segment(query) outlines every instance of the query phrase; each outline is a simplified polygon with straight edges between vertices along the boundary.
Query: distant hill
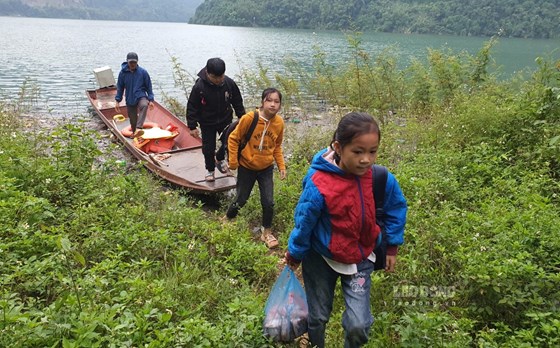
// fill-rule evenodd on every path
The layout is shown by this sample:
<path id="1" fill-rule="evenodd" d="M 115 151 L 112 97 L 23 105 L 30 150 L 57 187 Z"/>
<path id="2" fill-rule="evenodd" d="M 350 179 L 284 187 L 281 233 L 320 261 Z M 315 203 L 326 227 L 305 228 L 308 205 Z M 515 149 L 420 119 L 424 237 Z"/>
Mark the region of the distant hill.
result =
<path id="1" fill-rule="evenodd" d="M 560 38 L 560 0 L 376 0 L 207 0 L 198 7 L 194 16 L 189 22 L 196 24 L 319 29 L 350 29 L 380 31 L 385 32 L 446 34 L 466 36 L 492 36 L 498 34 L 508 37 L 537 38 Z"/>
<path id="2" fill-rule="evenodd" d="M 186 22 L 194 15 L 196 8 L 205 0 L 159 0 L 155 1 L 147 0 L 35 0 L 0 0 L 0 16 L 16 16 L 85 19 L 126 20 L 149 21 Z"/>

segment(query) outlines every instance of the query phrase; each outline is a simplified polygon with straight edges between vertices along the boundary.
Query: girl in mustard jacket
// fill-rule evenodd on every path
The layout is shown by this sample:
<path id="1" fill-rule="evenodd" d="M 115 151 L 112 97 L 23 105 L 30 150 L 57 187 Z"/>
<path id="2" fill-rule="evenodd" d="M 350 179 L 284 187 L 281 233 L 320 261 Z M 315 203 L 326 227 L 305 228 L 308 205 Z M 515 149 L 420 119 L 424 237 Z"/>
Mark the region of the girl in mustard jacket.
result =
<path id="1" fill-rule="evenodd" d="M 229 220 L 236 217 L 240 208 L 246 204 L 255 182 L 258 182 L 262 209 L 263 211 L 261 233 L 261 240 L 270 248 L 276 247 L 278 243 L 271 230 L 274 204 L 273 193 L 273 170 L 275 161 L 280 173 L 280 179 L 284 179 L 286 175 L 286 168 L 283 154 L 282 145 L 284 130 L 284 121 L 278 113 L 281 107 L 282 95 L 276 88 L 266 88 L 262 94 L 261 105 L 256 111 L 250 112 L 241 117 L 239 123 L 228 139 L 228 164 L 230 169 L 238 171 L 235 201 L 229 206 L 226 216 Z M 243 149 L 238 157 L 239 146 L 249 129 L 254 117 L 258 117 L 258 122 L 247 144 Z"/>

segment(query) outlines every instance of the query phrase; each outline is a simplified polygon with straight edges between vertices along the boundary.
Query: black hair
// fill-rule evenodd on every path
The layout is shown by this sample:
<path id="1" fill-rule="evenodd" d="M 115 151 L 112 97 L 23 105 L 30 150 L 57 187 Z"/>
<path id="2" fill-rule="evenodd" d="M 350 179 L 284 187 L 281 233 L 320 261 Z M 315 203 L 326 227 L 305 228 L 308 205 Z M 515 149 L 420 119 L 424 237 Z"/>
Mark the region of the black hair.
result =
<path id="1" fill-rule="evenodd" d="M 216 76 L 220 76 L 224 74 L 226 69 L 225 62 L 220 58 L 211 58 L 207 60 L 206 68 L 206 72 L 210 74 L 212 74 Z"/>
<path id="2" fill-rule="evenodd" d="M 266 98 L 270 95 L 274 93 L 277 93 L 281 103 L 282 101 L 282 95 L 280 91 L 278 89 L 274 88 L 271 87 L 264 90 L 262 94 L 261 102 L 264 102 Z"/>
<path id="3" fill-rule="evenodd" d="M 378 124 L 372 116 L 367 113 L 361 112 L 350 112 L 342 117 L 338 124 L 337 129 L 335 130 L 331 144 L 331 149 L 334 142 L 338 142 L 342 148 L 343 147 L 352 142 L 355 137 L 371 133 L 377 133 L 379 141 L 381 140 L 381 131 Z M 334 157 L 337 164 L 340 160 L 340 157 L 335 151 Z"/>

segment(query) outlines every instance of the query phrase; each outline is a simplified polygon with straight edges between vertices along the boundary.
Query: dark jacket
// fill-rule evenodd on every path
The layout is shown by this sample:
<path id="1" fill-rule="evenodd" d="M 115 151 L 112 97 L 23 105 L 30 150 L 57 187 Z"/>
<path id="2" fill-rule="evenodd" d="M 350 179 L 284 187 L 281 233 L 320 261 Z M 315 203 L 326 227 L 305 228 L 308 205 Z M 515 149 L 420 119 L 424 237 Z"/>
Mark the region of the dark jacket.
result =
<path id="1" fill-rule="evenodd" d="M 242 97 L 239 89 L 235 82 L 230 78 L 226 76 L 223 84 L 219 86 L 212 83 L 207 79 L 206 70 L 204 67 L 198 74 L 199 77 L 193 87 L 188 100 L 186 117 L 189 129 L 195 129 L 199 124 L 202 126 L 214 126 L 222 124 L 229 124 L 233 119 L 233 108 L 237 116 L 240 117 L 245 114 Z"/>
<path id="2" fill-rule="evenodd" d="M 154 101 L 154 95 L 152 89 L 152 85 L 150 77 L 146 70 L 139 66 L 137 68 L 134 72 L 129 69 L 128 64 L 124 62 L 118 76 L 117 89 L 117 93 L 114 99 L 118 102 L 122 101 L 124 89 L 126 92 L 126 105 L 137 105 L 139 98 L 145 97 L 150 101 Z"/>

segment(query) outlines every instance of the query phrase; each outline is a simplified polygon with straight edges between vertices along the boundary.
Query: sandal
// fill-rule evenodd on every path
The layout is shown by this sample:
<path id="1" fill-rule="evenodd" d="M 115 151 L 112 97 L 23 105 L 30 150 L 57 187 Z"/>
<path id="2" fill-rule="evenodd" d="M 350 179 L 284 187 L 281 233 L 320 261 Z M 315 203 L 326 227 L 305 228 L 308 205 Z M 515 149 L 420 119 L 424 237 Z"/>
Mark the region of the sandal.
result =
<path id="1" fill-rule="evenodd" d="M 273 248 L 277 247 L 279 243 L 278 242 L 271 232 L 270 229 L 267 229 L 261 228 L 262 233 L 260 239 L 265 243 L 268 248 Z"/>
<path id="2" fill-rule="evenodd" d="M 296 342 L 298 343 L 298 347 L 301 348 L 306 348 L 310 346 L 310 343 L 307 332 L 306 334 L 305 332 L 303 335 L 298 338 L 296 338 Z"/>
<path id="3" fill-rule="evenodd" d="M 140 137 L 144 135 L 144 130 L 140 129 L 136 129 L 135 132 L 134 132 L 132 137 L 135 138 L 136 138 Z"/>

